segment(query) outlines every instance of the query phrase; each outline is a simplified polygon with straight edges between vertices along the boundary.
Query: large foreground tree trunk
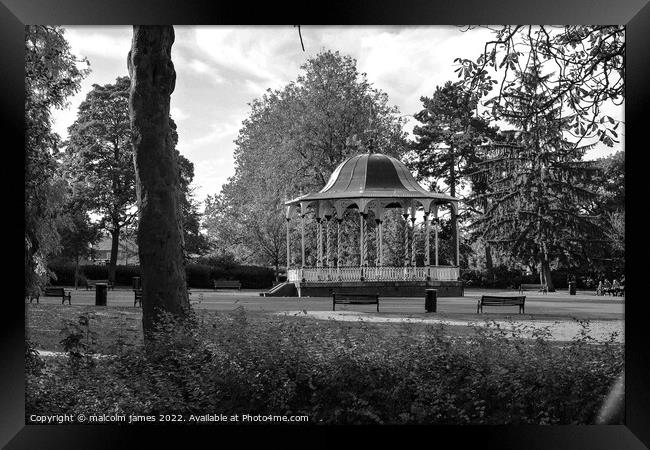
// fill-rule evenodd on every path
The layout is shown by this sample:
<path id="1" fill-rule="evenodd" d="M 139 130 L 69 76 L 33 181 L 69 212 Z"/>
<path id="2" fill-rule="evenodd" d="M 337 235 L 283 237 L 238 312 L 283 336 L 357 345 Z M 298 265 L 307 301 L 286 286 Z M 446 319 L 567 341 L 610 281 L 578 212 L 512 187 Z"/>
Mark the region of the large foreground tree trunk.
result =
<path id="1" fill-rule="evenodd" d="M 161 311 L 166 311 L 180 317 L 184 316 L 189 309 L 183 253 L 183 233 L 179 210 L 178 192 L 181 187 L 169 120 L 170 96 L 175 86 L 175 72 L 171 57 L 171 47 L 174 41 L 174 31 L 172 26 L 134 26 L 132 45 L 128 60 L 129 73 L 131 78 L 129 104 L 136 175 L 137 200 L 139 209 L 139 225 L 137 237 L 142 278 L 143 300 L 143 328 L 147 337 L 157 320 Z"/>

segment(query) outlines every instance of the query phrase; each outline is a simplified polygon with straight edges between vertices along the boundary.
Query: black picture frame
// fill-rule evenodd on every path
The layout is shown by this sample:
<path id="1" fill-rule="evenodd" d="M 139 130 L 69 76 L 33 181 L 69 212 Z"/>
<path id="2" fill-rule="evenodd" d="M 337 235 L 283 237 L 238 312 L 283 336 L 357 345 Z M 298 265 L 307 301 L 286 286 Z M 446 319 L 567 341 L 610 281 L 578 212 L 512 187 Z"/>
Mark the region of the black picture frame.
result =
<path id="1" fill-rule="evenodd" d="M 505 1 L 457 0 L 453 2 L 417 1 L 387 2 L 339 1 L 317 4 L 280 5 L 272 1 L 257 5 L 233 2 L 150 0 L 0 0 L 0 80 L 0 108 L 4 127 L 2 147 L 6 158 L 22 154 L 24 103 L 24 24 L 94 25 L 157 24 L 191 25 L 218 24 L 321 24 L 352 25 L 367 24 L 388 25 L 499 24 L 503 23 L 544 24 L 627 24 L 626 45 L 627 76 L 626 83 L 626 150 L 627 242 L 631 251 L 642 252 L 647 239 L 642 235 L 647 227 L 643 217 L 645 187 L 634 188 L 630 181 L 643 179 L 645 167 L 640 156 L 647 147 L 644 130 L 647 126 L 650 77 L 650 5 L 644 0 L 597 2 L 590 0 L 509 0 Z M 199 427 L 51 425 L 24 425 L 24 309 L 19 302 L 19 281 L 20 236 L 12 237 L 17 211 L 22 210 L 19 196 L 12 194 L 23 180 L 17 166 L 20 162 L 6 162 L 3 169 L 5 222 L 11 225 L 12 235 L 5 240 L 16 245 L 15 252 L 4 255 L 17 274 L 5 273 L 5 291 L 0 330 L 2 353 L 0 365 L 0 445 L 9 448 L 126 448 L 135 446 L 134 438 L 145 438 L 148 445 L 155 442 L 188 444 L 188 439 L 201 438 L 211 443 L 225 445 L 224 430 L 236 435 L 229 438 L 246 440 L 262 431 L 278 438 L 281 445 L 297 441 L 301 446 L 339 442 L 340 438 L 328 427 L 256 427 L 254 434 L 246 427 Z M 641 271 L 645 268 L 642 254 L 637 257 L 628 251 L 626 275 L 625 335 L 626 393 L 625 425 L 593 426 L 460 426 L 355 428 L 348 438 L 393 438 L 403 445 L 417 445 L 414 437 L 423 438 L 426 446 L 457 447 L 548 449 L 640 449 L 650 447 L 650 397 L 649 342 L 645 333 L 648 303 L 644 296 Z"/>

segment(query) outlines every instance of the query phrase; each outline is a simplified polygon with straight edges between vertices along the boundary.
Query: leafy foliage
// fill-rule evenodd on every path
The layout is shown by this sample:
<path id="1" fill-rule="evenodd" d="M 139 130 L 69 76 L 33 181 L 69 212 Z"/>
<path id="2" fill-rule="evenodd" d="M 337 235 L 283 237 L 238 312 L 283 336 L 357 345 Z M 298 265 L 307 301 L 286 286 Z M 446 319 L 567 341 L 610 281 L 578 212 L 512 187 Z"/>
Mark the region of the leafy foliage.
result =
<path id="1" fill-rule="evenodd" d="M 367 324 L 331 326 L 315 320 L 250 316 L 241 308 L 231 313 L 215 315 L 208 320 L 191 312 L 185 322 L 163 314 L 148 348 L 123 346 L 115 358 L 103 358 L 75 373 L 69 365 L 51 360 L 49 374 L 27 377 L 27 414 L 88 413 L 141 414 L 203 414 L 209 410 L 231 415 L 245 410 L 251 414 L 308 415 L 311 423 L 332 424 L 592 424 L 604 397 L 623 367 L 622 346 L 611 339 L 599 342 L 589 336 L 588 322 L 582 323 L 583 333 L 570 342 L 558 345 L 548 342 L 548 329 L 532 331 L 519 324 L 508 330 L 493 323 L 478 328 L 472 337 L 451 337 L 442 326 L 428 326 L 424 335 L 405 325 L 390 336 Z"/>
<path id="2" fill-rule="evenodd" d="M 80 105 L 77 118 L 69 128 L 69 139 L 66 150 L 66 171 L 73 182 L 77 197 L 83 198 L 89 210 L 101 217 L 98 227 L 111 233 L 114 249 L 116 250 L 122 230 L 132 225 L 137 213 L 135 206 L 136 196 L 130 123 L 128 109 L 128 100 L 130 81 L 128 77 L 119 77 L 114 84 L 95 85 Z M 109 269 L 109 279 L 114 280 L 115 267 L 117 263 L 117 251 L 112 251 Z"/>
<path id="3" fill-rule="evenodd" d="M 602 104 L 609 103 L 620 105 L 624 102 L 625 82 L 625 27 L 618 25 L 595 25 L 539 26 L 505 25 L 497 28 L 488 27 L 493 31 L 494 39 L 485 43 L 484 52 L 474 60 L 457 58 L 459 66 L 456 70 L 468 89 L 485 98 L 484 105 L 490 108 L 488 113 L 496 120 L 515 111 L 509 97 L 521 90 L 526 81 L 520 76 L 534 68 L 548 75 L 541 82 L 541 87 L 546 94 L 546 100 L 527 113 L 534 115 L 542 114 L 547 108 L 562 104 L 564 116 L 568 118 L 567 128 L 577 139 L 576 147 L 584 138 L 596 137 L 610 147 L 617 141 L 619 122 L 601 112 Z"/>
<path id="4" fill-rule="evenodd" d="M 211 261 L 207 263 L 190 263 L 186 265 L 186 277 L 188 286 L 192 288 L 213 288 L 212 280 L 240 280 L 244 289 L 263 289 L 270 288 L 274 279 L 274 271 L 266 267 L 245 265 L 224 261 Z M 75 282 L 76 264 L 56 264 L 52 263 L 47 267 L 57 278 L 50 283 L 55 286 L 73 286 Z M 79 265 L 79 286 L 85 286 L 85 279 L 107 279 L 108 271 L 106 265 Z M 127 265 L 117 265 L 115 275 L 115 285 L 132 286 L 132 277 L 141 277 L 141 271 L 139 266 Z"/>
<path id="5" fill-rule="evenodd" d="M 502 138 L 486 149 L 488 153 L 472 175 L 476 182 L 489 186 L 489 191 L 473 193 L 472 203 L 481 206 L 486 213 L 476 219 L 473 226 L 488 242 L 515 255 L 525 262 L 534 261 L 539 262 L 549 289 L 553 290 L 549 263 L 557 258 L 566 263 L 585 259 L 583 243 L 599 235 L 600 230 L 593 216 L 597 195 L 595 188 L 597 166 L 580 160 L 588 147 L 578 147 L 564 138 L 563 133 L 567 125 L 567 119 L 561 117 L 561 106 L 548 104 L 548 96 L 542 82 L 549 77 L 534 68 L 519 76 L 525 81 L 518 91 L 510 91 L 505 97 L 513 107 L 504 117 L 515 129 L 502 132 Z"/>
<path id="6" fill-rule="evenodd" d="M 26 291 L 38 290 L 48 282 L 49 276 L 46 268 L 48 256 L 60 250 L 60 237 L 57 232 L 58 220 L 65 197 L 65 183 L 56 175 L 57 163 L 55 156 L 59 151 L 60 137 L 52 131 L 51 109 L 66 107 L 66 99 L 79 91 L 81 81 L 88 72 L 88 68 L 81 68 L 86 61 L 75 57 L 71 52 L 61 27 L 51 26 L 27 26 L 25 30 L 25 203 L 25 287 Z"/>

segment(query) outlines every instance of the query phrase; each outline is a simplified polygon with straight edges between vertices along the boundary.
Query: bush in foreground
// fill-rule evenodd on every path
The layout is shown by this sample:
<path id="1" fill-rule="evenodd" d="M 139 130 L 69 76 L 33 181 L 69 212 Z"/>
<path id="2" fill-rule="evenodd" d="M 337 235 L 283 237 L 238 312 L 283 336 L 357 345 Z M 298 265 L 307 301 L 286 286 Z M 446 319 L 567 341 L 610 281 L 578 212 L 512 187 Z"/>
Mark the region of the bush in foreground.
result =
<path id="1" fill-rule="evenodd" d="M 622 346 L 611 341 L 596 343 L 585 333 L 572 342 L 559 345 L 546 340 L 543 332 L 531 339 L 524 338 L 524 328 L 509 333 L 495 326 L 477 330 L 473 337 L 449 337 L 441 326 L 429 326 L 423 335 L 406 326 L 390 337 L 371 325 L 336 325 L 315 320 L 250 316 L 240 309 L 230 314 L 216 314 L 210 322 L 192 315 L 189 321 L 181 324 L 169 319 L 158 330 L 155 343 L 148 349 L 123 346 L 115 358 L 105 358 L 83 365 L 48 361 L 51 370 L 27 374 L 27 414 L 184 414 L 241 414 L 308 415 L 311 422 L 339 424 L 383 423 L 494 424 L 592 424 L 610 385 L 623 368 Z"/>

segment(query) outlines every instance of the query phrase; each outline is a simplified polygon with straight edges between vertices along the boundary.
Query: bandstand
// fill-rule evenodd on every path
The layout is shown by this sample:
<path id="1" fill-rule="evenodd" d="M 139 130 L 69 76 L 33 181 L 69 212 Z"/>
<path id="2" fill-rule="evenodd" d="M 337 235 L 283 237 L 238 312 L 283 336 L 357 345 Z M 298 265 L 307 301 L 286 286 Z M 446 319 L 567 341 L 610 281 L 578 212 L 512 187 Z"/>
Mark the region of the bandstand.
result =
<path id="1" fill-rule="evenodd" d="M 368 153 L 354 156 L 346 160 L 335 169 L 328 182 L 319 192 L 305 194 L 286 202 L 287 242 L 287 285 L 292 286 L 290 291 L 300 296 L 329 296 L 333 288 L 398 297 L 423 296 L 427 288 L 438 289 L 438 296 L 463 296 L 463 289 L 459 271 L 459 245 L 457 232 L 455 246 L 455 266 L 442 266 L 438 264 L 438 215 L 440 206 L 451 208 L 457 212 L 458 198 L 428 191 L 418 184 L 405 165 L 395 158 L 382 154 Z M 400 244 L 403 248 L 403 265 L 384 265 L 386 252 L 383 231 L 384 218 L 388 210 L 398 208 L 406 224 Z M 355 265 L 345 264 L 342 255 L 346 245 L 341 226 L 345 213 L 359 215 L 358 257 Z M 316 229 L 315 265 L 307 266 L 305 255 L 305 229 L 308 216 Z M 290 229 L 297 219 L 300 232 L 300 261 L 292 262 Z M 418 267 L 416 256 L 419 246 L 424 246 L 424 259 Z M 369 233 L 369 219 L 374 217 L 374 233 Z M 420 233 L 416 233 L 416 216 L 424 222 L 419 224 Z M 373 253 L 369 254 L 371 238 Z"/>

